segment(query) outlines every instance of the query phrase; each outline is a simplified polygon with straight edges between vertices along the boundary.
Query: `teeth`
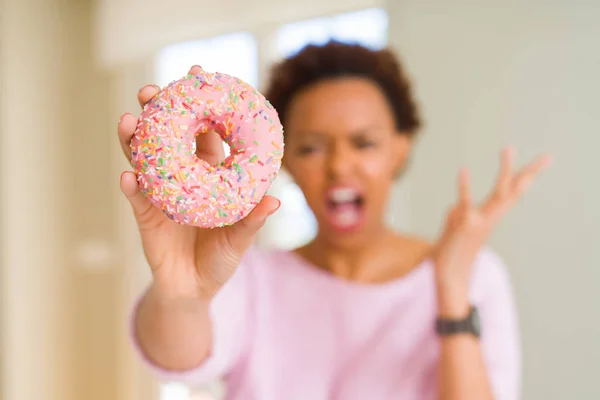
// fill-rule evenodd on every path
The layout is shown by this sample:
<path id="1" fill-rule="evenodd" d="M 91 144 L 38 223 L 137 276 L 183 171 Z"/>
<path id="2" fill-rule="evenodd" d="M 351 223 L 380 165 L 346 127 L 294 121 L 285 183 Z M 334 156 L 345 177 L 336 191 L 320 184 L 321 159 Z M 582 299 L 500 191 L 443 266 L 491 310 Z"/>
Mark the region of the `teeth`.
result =
<path id="1" fill-rule="evenodd" d="M 341 188 L 331 191 L 330 197 L 333 202 L 340 203 L 355 201 L 359 196 L 355 190 L 351 188 Z"/>
<path id="2" fill-rule="evenodd" d="M 358 215 L 356 212 L 350 211 L 346 211 L 348 212 L 343 212 L 338 214 L 337 217 L 337 223 L 341 226 L 350 226 L 356 224 L 358 220 Z"/>

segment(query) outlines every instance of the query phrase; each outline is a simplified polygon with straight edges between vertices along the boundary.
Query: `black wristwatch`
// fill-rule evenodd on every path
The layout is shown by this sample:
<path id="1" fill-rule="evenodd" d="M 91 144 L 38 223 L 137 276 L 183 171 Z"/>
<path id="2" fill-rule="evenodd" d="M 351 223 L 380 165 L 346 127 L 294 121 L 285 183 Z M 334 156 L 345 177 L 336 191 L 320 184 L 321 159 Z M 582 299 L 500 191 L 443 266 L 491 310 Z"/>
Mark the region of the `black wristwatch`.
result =
<path id="1" fill-rule="evenodd" d="M 476 306 L 471 306 L 470 311 L 467 317 L 463 319 L 448 319 L 438 318 L 435 325 L 436 331 L 440 336 L 448 336 L 466 333 L 471 334 L 478 338 L 480 337 L 480 324 L 478 312 Z"/>

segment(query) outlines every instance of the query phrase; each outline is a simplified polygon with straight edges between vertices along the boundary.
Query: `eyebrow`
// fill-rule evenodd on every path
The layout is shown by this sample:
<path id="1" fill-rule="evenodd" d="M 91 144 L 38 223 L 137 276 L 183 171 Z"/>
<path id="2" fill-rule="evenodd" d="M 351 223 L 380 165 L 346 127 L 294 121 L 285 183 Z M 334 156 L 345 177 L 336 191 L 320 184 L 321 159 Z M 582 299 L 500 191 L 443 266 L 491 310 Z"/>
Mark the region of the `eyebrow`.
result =
<path id="1" fill-rule="evenodd" d="M 352 131 L 349 136 L 353 137 L 364 136 L 368 135 L 375 131 L 381 131 L 383 128 L 379 125 L 371 125 Z M 316 131 L 301 131 L 301 130 L 294 133 L 294 134 L 302 137 L 315 137 L 320 139 L 328 137 L 329 135 Z"/>
<path id="2" fill-rule="evenodd" d="M 377 134 L 384 131 L 384 128 L 380 126 L 376 125 L 372 125 L 365 128 L 364 128 L 351 132 L 350 136 L 354 139 L 358 138 L 369 137 L 378 136 Z"/>
<path id="3" fill-rule="evenodd" d="M 301 140 L 308 137 L 309 138 L 314 138 L 320 140 L 324 139 L 328 136 L 327 135 L 322 133 L 311 131 L 296 131 L 291 134 L 290 137 L 294 137 L 298 140 Z"/>

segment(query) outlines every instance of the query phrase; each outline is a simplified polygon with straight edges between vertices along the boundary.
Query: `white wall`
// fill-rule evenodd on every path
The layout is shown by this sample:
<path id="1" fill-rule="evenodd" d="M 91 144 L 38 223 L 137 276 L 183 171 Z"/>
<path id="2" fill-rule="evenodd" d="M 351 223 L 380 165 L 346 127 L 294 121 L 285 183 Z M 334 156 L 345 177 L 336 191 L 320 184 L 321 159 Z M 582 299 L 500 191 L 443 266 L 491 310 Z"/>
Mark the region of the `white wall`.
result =
<path id="1" fill-rule="evenodd" d="M 2 66 L 0 73 L 2 92 L 2 229 L 2 346 L 4 399 L 119 398 L 125 400 L 151 398 L 154 389 L 129 349 L 125 328 L 126 306 L 145 278 L 135 226 L 117 185 L 118 174 L 125 166 L 113 136 L 117 118 L 122 111 L 136 111 L 135 90 L 151 79 L 150 58 L 162 45 L 235 29 L 242 24 L 272 33 L 274 22 L 381 3 L 375 0 L 329 1 L 311 9 L 298 0 L 279 2 L 276 9 L 268 2 L 231 2 L 219 9 L 226 24 L 207 24 L 202 13 L 179 13 L 181 7 L 201 4 L 191 0 L 177 0 L 163 16 L 159 11 L 164 2 L 114 1 L 96 2 L 98 28 L 91 37 L 89 3 L 73 0 L 3 0 L 1 11 Z M 556 164 L 534 187 L 493 238 L 493 245 L 507 261 L 514 282 L 522 320 L 525 360 L 525 396 L 527 400 L 600 398 L 594 379 L 600 370 L 600 319 L 597 310 L 600 257 L 592 246 L 600 240 L 600 193 L 598 181 L 600 138 L 597 119 L 600 63 L 598 49 L 600 2 L 592 0 L 492 3 L 473 0 L 390 0 L 391 42 L 400 49 L 415 80 L 427 122 L 410 176 L 398 186 L 398 225 L 432 236 L 453 193 L 455 168 L 464 163 L 473 168 L 476 191 L 483 193 L 496 168 L 496 151 L 507 142 L 516 143 L 524 159 L 543 149 L 556 154 Z M 114 252 L 110 264 L 91 271 L 69 257 L 82 239 L 105 241 Z M 111 68 L 108 74 L 94 70 L 92 58 Z M 94 167 L 84 171 L 83 162 L 92 160 Z M 95 54 L 89 48 L 93 38 L 98 47 Z M 270 55 L 260 62 L 268 65 Z"/>
<path id="2" fill-rule="evenodd" d="M 417 149 L 414 166 L 410 175 L 411 227 L 422 234 L 430 236 L 437 232 L 445 210 L 454 196 L 455 174 L 460 164 L 471 167 L 475 190 L 482 195 L 488 190 L 496 173 L 498 149 L 509 143 L 517 145 L 521 163 L 541 151 L 549 151 L 556 157 L 555 164 L 532 188 L 524 200 L 504 222 L 493 239 L 492 246 L 505 258 L 514 282 L 520 313 L 525 361 L 524 399 L 536 400 L 600 398 L 597 378 L 600 371 L 600 290 L 600 253 L 596 247 L 600 242 L 600 156 L 599 94 L 600 90 L 600 2 L 592 0 L 529 2 L 520 1 L 496 2 L 473 0 L 405 0 L 390 2 L 391 40 L 400 51 L 413 75 L 427 125 Z"/>
<path id="3" fill-rule="evenodd" d="M 250 1 L 232 0 L 225 2 L 186 0 L 170 0 L 168 4 L 162 1 L 118 0 L 99 0 L 95 2 L 96 9 L 95 39 L 98 52 L 96 59 L 98 63 L 107 67 L 114 67 L 125 62 L 138 61 L 144 58 L 152 57 L 159 49 L 173 43 L 232 32 L 248 30 L 257 31 L 264 30 L 268 31 L 275 24 L 361 8 L 380 7 L 386 0 L 331 0 L 316 2 L 307 7 L 306 1 L 300 0 L 254 0 Z"/>
<path id="4" fill-rule="evenodd" d="M 394 206 L 399 208 L 395 224 L 431 237 L 438 231 L 445 210 L 454 195 L 455 173 L 460 165 L 471 166 L 476 193 L 484 195 L 496 172 L 498 150 L 508 142 L 517 145 L 521 162 L 541 151 L 551 151 L 556 157 L 555 165 L 542 176 L 523 201 L 501 225 L 491 244 L 505 258 L 513 279 L 521 317 L 525 361 L 524 398 L 534 400 L 600 397 L 593 379 L 600 370 L 600 320 L 593 306 L 600 303 L 600 295 L 593 290 L 600 277 L 600 257 L 592 246 L 600 240 L 599 188 L 595 174 L 599 167 L 595 149 L 600 148 L 599 127 L 593 112 L 598 109 L 599 79 L 595 76 L 600 66 L 598 47 L 600 11 L 598 1 L 511 1 L 500 3 L 487 1 L 389 0 L 391 43 L 399 49 L 415 81 L 417 94 L 423 106 L 426 127 L 419 141 L 412 170 L 396 191 Z M 310 10 L 298 1 L 275 2 L 231 2 L 214 10 L 200 7 L 197 14 L 177 11 L 198 2 L 179 0 L 149 30 L 144 27 L 161 14 L 160 2 L 100 2 L 97 37 L 100 42 L 98 60 L 111 66 L 149 56 L 159 48 L 170 43 L 242 29 L 273 30 L 274 23 L 355 7 L 380 5 L 376 2 L 323 2 Z M 212 24 L 195 17 L 209 11 L 213 12 Z"/>

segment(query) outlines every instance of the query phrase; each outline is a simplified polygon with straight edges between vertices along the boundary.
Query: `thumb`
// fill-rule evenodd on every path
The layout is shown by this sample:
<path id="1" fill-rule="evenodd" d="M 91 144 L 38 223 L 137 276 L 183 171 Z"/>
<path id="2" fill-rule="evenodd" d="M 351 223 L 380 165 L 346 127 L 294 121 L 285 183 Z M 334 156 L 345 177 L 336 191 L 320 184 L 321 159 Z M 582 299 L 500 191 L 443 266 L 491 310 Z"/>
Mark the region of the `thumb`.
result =
<path id="1" fill-rule="evenodd" d="M 232 225 L 227 227 L 228 231 L 229 241 L 233 248 L 241 253 L 245 252 L 246 250 L 252 243 L 256 234 L 265 223 L 267 218 L 278 210 L 281 204 L 280 200 L 272 196 L 266 195 L 260 202 L 246 217 Z"/>
<path id="2" fill-rule="evenodd" d="M 139 225 L 143 224 L 145 219 L 149 216 L 153 206 L 148 199 L 144 196 L 139 187 L 135 174 L 130 171 L 126 171 L 121 174 L 120 185 L 121 190 L 129 201 L 133 209 L 134 214 Z"/>

